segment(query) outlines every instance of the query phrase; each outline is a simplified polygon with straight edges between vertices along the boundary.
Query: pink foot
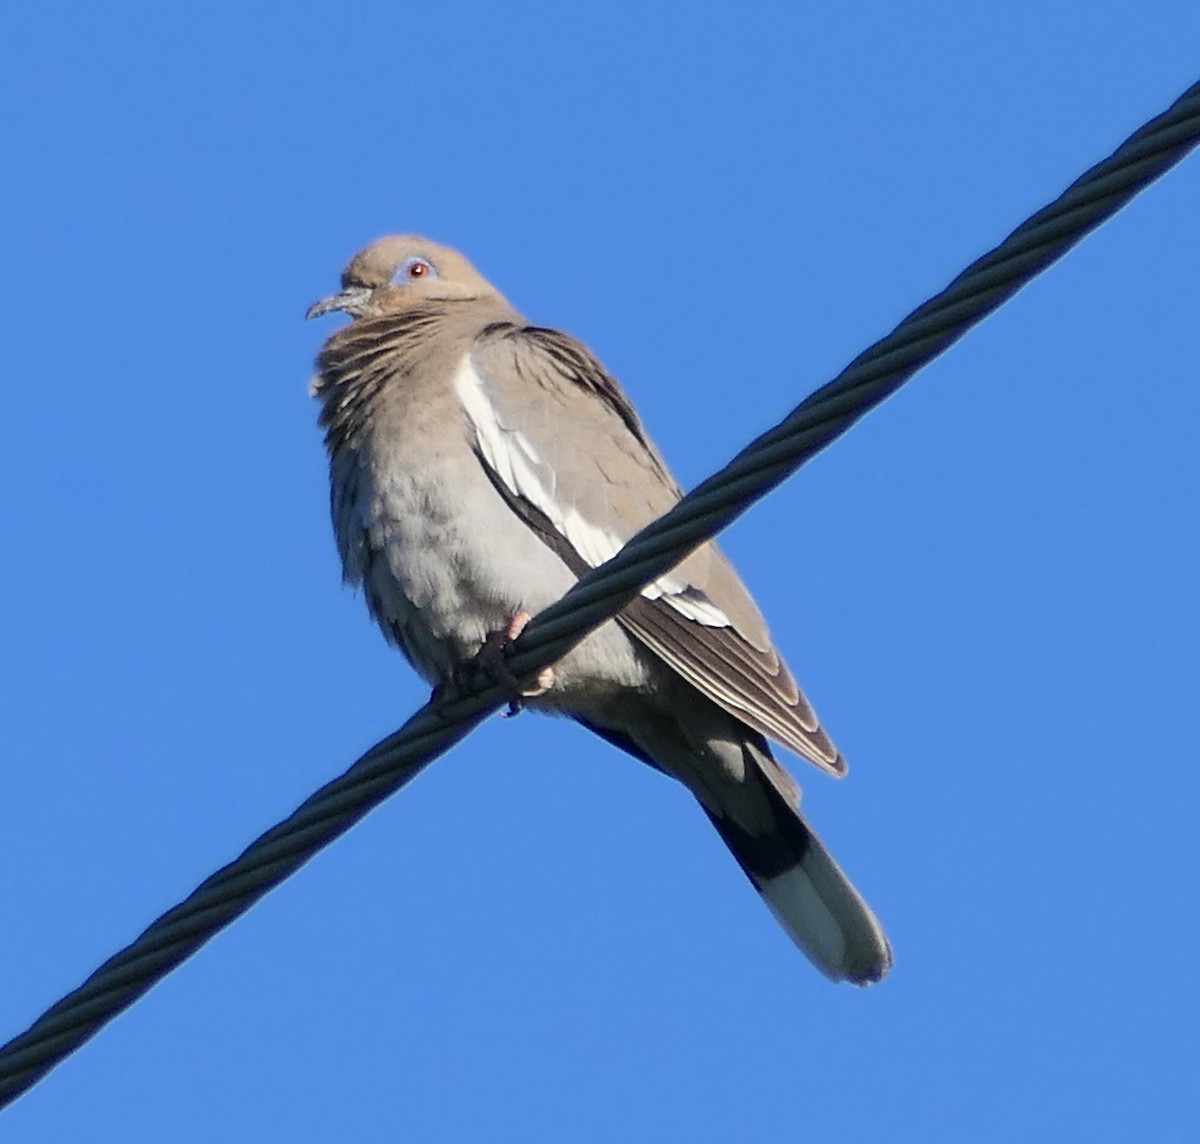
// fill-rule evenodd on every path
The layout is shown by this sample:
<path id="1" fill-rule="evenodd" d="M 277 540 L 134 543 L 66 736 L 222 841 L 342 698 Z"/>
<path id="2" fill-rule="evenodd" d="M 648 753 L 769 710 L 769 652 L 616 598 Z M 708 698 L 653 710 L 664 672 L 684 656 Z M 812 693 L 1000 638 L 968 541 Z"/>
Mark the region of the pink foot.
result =
<path id="1" fill-rule="evenodd" d="M 524 708 L 524 700 L 542 695 L 552 686 L 554 679 L 553 669 L 549 667 L 541 669 L 531 686 L 524 686 L 508 667 L 503 652 L 521 634 L 532 618 L 527 611 L 521 610 L 514 614 L 505 627 L 489 633 L 475 656 L 466 664 L 455 670 L 450 679 L 435 687 L 431 699 L 435 702 L 454 699 L 461 695 L 468 679 L 477 671 L 483 671 L 497 682 L 509 686 L 517 693 L 509 703 L 506 716 L 512 718 Z"/>

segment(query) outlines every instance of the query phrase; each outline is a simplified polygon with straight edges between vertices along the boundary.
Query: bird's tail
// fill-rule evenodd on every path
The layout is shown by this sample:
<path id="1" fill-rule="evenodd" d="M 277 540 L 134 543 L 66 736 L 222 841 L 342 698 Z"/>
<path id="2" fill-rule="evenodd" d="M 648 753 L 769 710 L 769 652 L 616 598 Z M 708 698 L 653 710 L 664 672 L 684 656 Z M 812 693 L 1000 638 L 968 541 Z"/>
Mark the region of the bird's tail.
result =
<path id="1" fill-rule="evenodd" d="M 774 915 L 799 948 L 826 977 L 866 985 L 880 981 L 892 965 L 892 951 L 879 921 L 799 811 L 771 783 L 765 768 L 778 766 L 768 755 L 759 765 L 774 821 L 770 829 L 751 833 L 734 819 L 704 808 L 719 833 Z"/>
<path id="2" fill-rule="evenodd" d="M 892 953 L 881 924 L 799 811 L 799 788 L 772 756 L 766 741 L 711 705 L 695 704 L 688 708 L 689 725 L 641 723 L 642 743 L 629 734 L 574 716 L 588 728 L 640 760 L 686 783 L 749 878 L 793 941 L 827 978 L 865 985 L 880 981 L 892 965 Z"/>

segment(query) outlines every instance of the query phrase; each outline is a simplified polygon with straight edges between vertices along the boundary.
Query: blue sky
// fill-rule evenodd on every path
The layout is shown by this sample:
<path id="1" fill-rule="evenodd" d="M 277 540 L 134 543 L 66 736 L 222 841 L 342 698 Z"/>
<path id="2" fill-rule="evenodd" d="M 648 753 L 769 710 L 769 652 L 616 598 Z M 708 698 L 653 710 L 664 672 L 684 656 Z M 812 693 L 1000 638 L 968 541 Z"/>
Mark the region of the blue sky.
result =
<path id="1" fill-rule="evenodd" d="M 427 692 L 342 588 L 327 518 L 324 462 L 306 385 L 322 328 L 301 321 L 357 247 L 387 231 L 417 231 L 464 249 L 530 318 L 582 337 L 622 380 L 685 486 L 698 481 L 1198 78 L 1194 2 L 705 7 L 357 4 L 8 5 L 0 45 L 6 206 L 0 217 L 0 295 L 6 331 L 0 745 L 0 1039 L 14 1034 L 146 924 L 423 702 Z M 602 1141 L 1195 1139 L 1197 1042 L 1197 669 L 1200 160 L 1193 156 L 737 525 L 724 540 L 852 769 L 840 784 L 796 763 L 810 816 L 888 925 L 898 962 L 886 984 L 866 992 L 830 986 L 791 948 L 685 792 L 567 724 L 494 720 L 227 931 L 2 1116 L 5 1143 L 238 1140 Z"/>

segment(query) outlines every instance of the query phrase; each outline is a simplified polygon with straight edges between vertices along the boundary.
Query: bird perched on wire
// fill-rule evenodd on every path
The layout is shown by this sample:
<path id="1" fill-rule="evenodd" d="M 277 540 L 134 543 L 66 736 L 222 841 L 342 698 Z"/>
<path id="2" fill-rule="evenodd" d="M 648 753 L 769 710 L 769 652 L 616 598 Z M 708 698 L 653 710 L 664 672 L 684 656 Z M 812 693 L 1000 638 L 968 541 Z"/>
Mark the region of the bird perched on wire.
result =
<path id="1" fill-rule="evenodd" d="M 324 343 L 313 385 L 329 455 L 333 525 L 347 581 L 362 588 L 375 622 L 434 688 L 453 689 L 467 665 L 483 662 L 502 672 L 502 649 L 530 617 L 561 597 L 583 573 L 614 555 L 633 534 L 674 505 L 682 494 L 625 394 L 584 345 L 564 333 L 530 325 L 462 255 L 416 236 L 382 238 L 356 255 L 342 274 L 342 290 L 310 307 L 308 318 L 341 311 L 354 320 Z M 788 934 L 826 977 L 863 984 L 880 980 L 891 966 L 891 950 L 877 919 L 801 815 L 799 787 L 770 753 L 769 737 L 835 776 L 846 766 L 774 647 L 761 614 L 724 555 L 711 542 L 698 549 L 521 691 L 520 705 L 567 716 L 688 787 Z"/>

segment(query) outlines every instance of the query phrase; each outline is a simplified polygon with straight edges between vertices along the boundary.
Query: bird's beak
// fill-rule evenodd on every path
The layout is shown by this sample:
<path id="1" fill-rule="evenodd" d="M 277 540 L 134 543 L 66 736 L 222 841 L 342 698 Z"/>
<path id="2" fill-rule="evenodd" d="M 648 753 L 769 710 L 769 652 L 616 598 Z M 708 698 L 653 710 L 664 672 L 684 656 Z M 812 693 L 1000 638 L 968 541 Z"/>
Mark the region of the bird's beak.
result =
<path id="1" fill-rule="evenodd" d="M 362 314 L 373 292 L 367 287 L 354 286 L 318 301 L 309 308 L 306 314 L 306 321 L 334 312 L 344 312 L 356 317 Z"/>

